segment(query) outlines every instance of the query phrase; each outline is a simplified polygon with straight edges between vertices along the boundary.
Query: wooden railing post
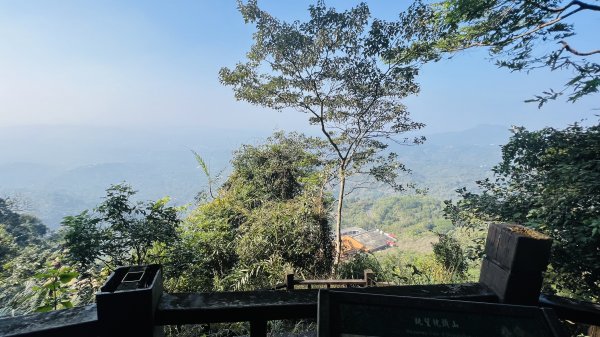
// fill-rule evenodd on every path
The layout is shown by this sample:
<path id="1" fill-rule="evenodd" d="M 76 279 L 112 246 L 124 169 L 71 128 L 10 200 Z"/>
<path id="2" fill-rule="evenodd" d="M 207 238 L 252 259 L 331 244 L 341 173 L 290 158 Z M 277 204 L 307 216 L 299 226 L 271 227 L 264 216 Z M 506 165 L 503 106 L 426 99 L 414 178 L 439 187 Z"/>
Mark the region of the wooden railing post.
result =
<path id="1" fill-rule="evenodd" d="M 294 274 L 292 273 L 288 274 L 287 273 L 285 282 L 286 286 L 286 290 L 293 290 L 294 288 Z"/>
<path id="2" fill-rule="evenodd" d="M 549 261 L 552 240 L 548 237 L 533 230 L 519 225 L 509 224 L 490 224 L 485 247 L 485 256 L 482 263 L 480 282 L 486 285 L 495 292 L 502 303 L 533 305 L 538 304 L 543 278 L 543 273 L 546 269 Z"/>
<path id="3" fill-rule="evenodd" d="M 250 322 L 250 337 L 266 337 L 267 335 L 267 321 L 263 320 L 256 320 Z"/>
<path id="4" fill-rule="evenodd" d="M 159 300 L 163 291 L 162 277 L 160 264 L 143 266 L 120 267 L 115 270 L 104 285 L 96 295 L 98 324 L 98 335 L 102 337 L 158 337 L 163 336 L 163 327 L 155 325 L 155 315 Z"/>
<path id="5" fill-rule="evenodd" d="M 370 286 L 374 286 L 375 284 L 375 276 L 374 272 L 370 269 L 366 269 L 365 271 L 364 269 L 364 276 L 365 286 L 369 287 Z"/>

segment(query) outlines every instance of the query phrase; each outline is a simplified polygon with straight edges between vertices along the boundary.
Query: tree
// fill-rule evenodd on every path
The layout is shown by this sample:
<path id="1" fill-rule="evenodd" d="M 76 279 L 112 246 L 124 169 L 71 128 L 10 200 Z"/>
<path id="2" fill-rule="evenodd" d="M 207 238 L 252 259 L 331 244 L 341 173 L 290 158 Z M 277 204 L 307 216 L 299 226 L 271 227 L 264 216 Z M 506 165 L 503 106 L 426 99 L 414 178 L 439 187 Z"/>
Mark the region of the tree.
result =
<path id="1" fill-rule="evenodd" d="M 241 265 L 250 266 L 276 256 L 289 265 L 298 273 L 309 275 L 324 275 L 330 272 L 332 259 L 330 228 L 326 215 L 320 212 L 317 198 L 306 193 L 295 198 L 281 202 L 267 202 L 261 207 L 251 212 L 247 222 L 240 229 L 239 242 L 236 249 Z"/>
<path id="2" fill-rule="evenodd" d="M 177 239 L 176 230 L 179 225 L 178 210 L 173 207 L 167 206 L 168 198 L 164 198 L 154 202 L 142 202 L 134 203 L 130 199 L 136 192 L 129 185 L 120 184 L 109 187 L 104 201 L 96 209 L 95 214 L 85 211 L 78 215 L 65 217 L 62 223 L 65 246 L 68 250 L 67 256 L 79 266 L 80 270 L 85 270 L 93 266 L 98 261 L 103 261 L 105 265 L 113 268 L 122 264 L 142 264 L 148 262 L 148 253 L 155 244 L 171 244 Z"/>
<path id="3" fill-rule="evenodd" d="M 0 224 L 4 225 L 4 230 L 14 238 L 16 244 L 20 246 L 25 246 L 25 245 L 38 243 L 43 237 L 47 233 L 48 229 L 38 218 L 25 214 L 21 214 L 12 210 L 10 200 L 0 198 Z"/>
<path id="4" fill-rule="evenodd" d="M 536 0 L 445 0 L 434 4 L 424 4 L 420 1 L 415 3 L 402 17 L 411 19 L 412 25 L 428 25 L 426 39 L 427 43 L 418 40 L 419 46 L 426 46 L 433 53 L 452 53 L 469 48 L 488 47 L 491 55 L 495 59 L 498 66 L 507 68 L 512 71 L 529 71 L 539 68 L 548 68 L 552 71 L 562 69 L 571 71 L 573 76 L 560 91 L 549 89 L 526 102 L 537 102 L 540 107 L 547 102 L 567 93 L 569 102 L 574 102 L 587 95 L 597 93 L 600 86 L 600 49 L 590 50 L 582 50 L 568 41 L 576 32 L 573 22 L 579 16 L 585 13 L 600 13 L 600 7 L 592 1 Z"/>
<path id="5" fill-rule="evenodd" d="M 446 271 L 450 274 L 452 279 L 456 276 L 463 276 L 467 270 L 468 267 L 467 260 L 459 242 L 454 238 L 447 234 L 438 234 L 438 242 L 432 244 L 433 248 L 433 253 L 436 261 L 442 265 Z"/>
<path id="6" fill-rule="evenodd" d="M 232 199 L 218 194 L 215 199 L 200 205 L 187 217 L 183 220 L 181 226 L 177 229 L 179 238 L 167 252 L 166 264 L 164 264 L 165 274 L 169 276 L 165 284 L 170 291 L 184 292 L 203 291 L 214 291 L 216 281 L 226 276 L 235 266 L 238 260 L 235 253 L 236 225 L 239 214 Z"/>
<path id="7" fill-rule="evenodd" d="M 61 251 L 54 235 L 47 236 L 47 229 L 39 219 L 26 214 L 21 214 L 19 210 L 13 208 L 13 204 L 9 200 L 0 198 L 0 316 L 30 313 L 38 308 L 50 292 L 51 287 L 44 284 L 40 288 L 36 288 L 35 275 L 43 270 L 48 260 L 55 257 Z"/>
<path id="8" fill-rule="evenodd" d="M 197 207 L 183 223 L 172 261 L 174 266 L 181 271 L 174 283 L 177 290 L 192 291 L 196 289 L 211 290 L 252 289 L 268 287 L 281 281 L 282 274 L 289 269 L 309 275 L 322 275 L 331 270 L 332 255 L 330 229 L 327 212 L 331 200 L 322 190 L 324 177 L 320 169 L 321 165 L 317 151 L 312 151 L 312 140 L 299 134 L 286 134 L 279 132 L 260 145 L 244 145 L 236 151 L 232 160 L 232 173 L 218 190 L 214 199 Z"/>
<path id="9" fill-rule="evenodd" d="M 323 191 L 326 178 L 321 170 L 323 166 L 318 148 L 319 142 L 296 133 L 285 134 L 278 131 L 264 143 L 257 146 L 245 145 L 235 153 L 232 161 L 233 171 L 223 188 L 243 205 L 243 220 L 238 228 L 236 250 L 241 267 L 249 272 L 261 265 L 261 261 L 274 261 L 287 264 L 296 271 L 311 275 L 322 275 L 330 271 L 332 259 L 330 229 L 327 212 L 331 201 Z"/>
<path id="10" fill-rule="evenodd" d="M 336 214 L 336 259 L 340 257 L 342 213 L 347 178 L 355 174 L 365 174 L 400 190 L 404 187 L 397 183 L 398 171 L 407 171 L 394 153 L 386 153 L 386 140 L 394 140 L 398 134 L 423 127 L 421 123 L 413 122 L 401 100 L 420 90 L 414 80 L 417 73 L 417 63 L 423 56 L 412 47 L 404 44 L 402 37 L 407 26 L 371 19 L 367 4 L 361 4 L 345 12 L 337 12 L 320 1 L 309 8 L 310 19 L 306 22 L 282 22 L 259 8 L 255 0 L 251 0 L 246 3 L 238 2 L 239 8 L 246 22 L 255 24 L 254 44 L 247 56 L 247 62 L 237 64 L 234 69 L 222 68 L 219 75 L 221 83 L 233 87 L 237 99 L 276 110 L 291 109 L 307 114 L 309 123 L 319 129 L 328 147 L 329 158 L 336 166 L 338 187 L 338 202 Z M 412 142 L 419 143 L 424 139 L 416 138 Z"/>
<path id="11" fill-rule="evenodd" d="M 239 190 L 234 194 L 241 198 L 253 202 L 252 208 L 269 201 L 282 201 L 292 199 L 298 196 L 309 187 L 314 187 L 323 183 L 325 178 L 320 169 L 324 164 L 320 157 L 321 153 L 318 148 L 322 145 L 318 140 L 296 133 L 286 134 L 282 132 L 276 132 L 263 144 L 257 145 L 244 145 L 235 152 L 232 160 L 233 172 L 224 184 L 223 188 L 226 192 L 243 186 L 244 191 Z"/>
<path id="12" fill-rule="evenodd" d="M 0 271 L 2 271 L 2 266 L 11 258 L 15 256 L 18 252 L 18 247 L 14 238 L 10 233 L 6 230 L 4 225 L 0 224 Z"/>
<path id="13" fill-rule="evenodd" d="M 348 259 L 341 263 L 337 271 L 340 278 L 345 279 L 359 279 L 364 278 L 364 273 L 368 268 L 374 272 L 376 281 L 381 281 L 384 272 L 377 258 L 371 253 L 360 251 L 358 251 Z"/>
<path id="14" fill-rule="evenodd" d="M 555 239 L 550 264 L 554 290 L 570 292 L 576 295 L 597 300 L 600 291 L 600 124 L 586 128 L 576 124 L 562 130 L 547 128 L 537 131 L 528 131 L 523 128 L 515 128 L 514 134 L 503 148 L 502 162 L 493 168 L 495 179 L 477 182 L 483 192 L 474 193 L 459 189 L 462 198 L 457 204 L 447 203 L 446 213 L 457 225 L 476 226 L 482 222 L 499 221 L 521 223 L 541 231 Z"/>
<path id="15" fill-rule="evenodd" d="M 35 278 L 35 274 L 44 270 L 48 261 L 53 260 L 60 251 L 60 247 L 57 243 L 50 240 L 44 240 L 37 244 L 19 247 L 18 251 L 8 260 L 2 262 L 2 267 L 0 271 L 0 316 L 26 314 L 35 311 L 40 305 L 44 297 L 40 292 L 35 290 L 39 281 Z"/>

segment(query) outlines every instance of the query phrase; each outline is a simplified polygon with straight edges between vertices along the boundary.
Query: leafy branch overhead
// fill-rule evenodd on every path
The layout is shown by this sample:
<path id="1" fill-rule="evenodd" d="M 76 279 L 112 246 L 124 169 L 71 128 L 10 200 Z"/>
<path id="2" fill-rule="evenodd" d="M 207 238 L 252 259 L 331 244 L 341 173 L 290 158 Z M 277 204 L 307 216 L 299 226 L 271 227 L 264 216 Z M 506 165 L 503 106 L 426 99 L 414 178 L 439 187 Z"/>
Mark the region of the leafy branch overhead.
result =
<path id="1" fill-rule="evenodd" d="M 402 13 L 401 17 L 412 17 L 414 23 L 424 22 L 415 18 L 415 13 L 426 14 L 430 45 L 438 53 L 450 53 L 476 47 L 489 47 L 490 54 L 495 59 L 498 66 L 507 68 L 512 71 L 529 71 L 540 68 L 548 68 L 552 70 L 569 70 L 573 75 L 560 90 L 549 89 L 526 102 L 538 102 L 540 108 L 544 104 L 564 94 L 568 96 L 567 101 L 574 102 L 585 96 L 598 92 L 600 85 L 600 45 L 580 46 L 573 44 L 572 38 L 576 33 L 574 22 L 587 13 L 592 16 L 600 13 L 600 6 L 593 1 L 519 0 L 447 0 L 432 4 L 415 3 L 407 13 Z"/>

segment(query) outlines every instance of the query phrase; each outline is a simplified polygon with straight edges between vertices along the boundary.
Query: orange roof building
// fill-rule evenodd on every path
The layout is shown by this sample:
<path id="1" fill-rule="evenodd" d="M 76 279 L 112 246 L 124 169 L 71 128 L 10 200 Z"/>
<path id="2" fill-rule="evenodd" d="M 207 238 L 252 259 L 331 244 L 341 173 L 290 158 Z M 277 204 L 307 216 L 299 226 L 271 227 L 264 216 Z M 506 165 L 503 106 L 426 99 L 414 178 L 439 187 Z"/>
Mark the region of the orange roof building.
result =
<path id="1" fill-rule="evenodd" d="M 367 231 L 359 227 L 353 227 L 342 230 L 342 254 L 347 255 L 352 254 L 358 251 L 374 252 L 386 249 L 395 245 L 397 240 L 392 235 L 376 229 Z"/>

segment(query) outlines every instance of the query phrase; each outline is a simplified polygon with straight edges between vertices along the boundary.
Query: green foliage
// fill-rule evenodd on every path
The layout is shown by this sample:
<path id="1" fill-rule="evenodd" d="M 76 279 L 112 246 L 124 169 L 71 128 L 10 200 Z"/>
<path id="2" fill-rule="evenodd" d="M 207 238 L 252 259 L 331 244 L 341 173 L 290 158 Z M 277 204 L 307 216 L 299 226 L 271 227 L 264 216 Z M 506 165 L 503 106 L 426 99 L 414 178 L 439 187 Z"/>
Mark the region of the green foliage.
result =
<path id="1" fill-rule="evenodd" d="M 145 202 L 134 202 L 130 199 L 137 193 L 129 185 L 121 184 L 109 187 L 103 202 L 92 212 L 86 210 L 78 215 L 65 217 L 62 222 L 61 237 L 65 253 L 66 261 L 73 264 L 79 274 L 77 282 L 71 285 L 76 294 L 77 302 L 85 304 L 94 301 L 94 294 L 98 287 L 108 276 L 109 271 L 118 266 L 153 263 L 166 263 L 178 241 L 178 230 L 180 223 L 178 216 L 179 209 L 168 205 L 169 198 Z M 166 272 L 173 269 L 165 268 Z"/>
<path id="2" fill-rule="evenodd" d="M 50 240 L 44 240 L 37 244 L 19 247 L 15 254 L 8 259 L 2 262 L 0 273 L 0 316 L 26 314 L 35 311 L 40 305 L 41 301 L 35 288 L 38 283 L 34 276 L 38 272 L 44 270 L 48 261 L 54 259 L 60 250 L 57 242 Z"/>
<path id="3" fill-rule="evenodd" d="M 317 169 L 323 164 L 319 158 L 318 141 L 296 133 L 285 134 L 277 131 L 266 143 L 258 146 L 244 145 L 235 152 L 232 161 L 233 171 L 222 188 L 227 191 L 232 191 L 237 198 L 250 202 L 246 207 L 251 208 L 258 207 L 263 202 L 288 200 L 300 195 L 307 186 L 318 184 L 321 179 L 321 172 Z"/>
<path id="4" fill-rule="evenodd" d="M 376 257 L 369 253 L 359 251 L 350 258 L 339 265 L 337 271 L 338 277 L 344 279 L 360 279 L 364 278 L 364 270 L 371 269 L 375 274 L 375 281 L 381 281 L 384 273 Z"/>
<path id="5" fill-rule="evenodd" d="M 127 184 L 114 185 L 107 189 L 107 194 L 104 201 L 96 209 L 96 215 L 85 211 L 78 215 L 65 217 L 62 224 L 65 246 L 68 250 L 67 257 L 78 265 L 79 270 L 85 270 L 93 266 L 97 261 L 101 261 L 106 265 L 112 267 L 120 265 L 149 263 L 153 257 L 147 254 L 156 243 L 171 244 L 177 239 L 176 230 L 180 223 L 176 208 L 167 206 L 168 198 L 161 199 L 155 202 L 135 203 L 129 199 L 137 193 Z"/>
<path id="6" fill-rule="evenodd" d="M 102 248 L 103 242 L 107 239 L 103 230 L 98 227 L 101 220 L 90 215 L 87 210 L 76 216 L 68 216 L 63 219 L 64 232 L 63 237 L 68 248 L 67 256 L 78 264 L 81 270 L 87 269 L 94 265 L 99 257 L 102 255 Z"/>
<path id="7" fill-rule="evenodd" d="M 215 290 L 223 291 L 224 290 L 233 290 L 238 291 L 264 289 L 271 289 L 276 284 L 281 283 L 283 275 L 296 269 L 290 262 L 286 262 L 282 257 L 276 254 L 270 254 L 267 258 L 250 264 L 239 264 L 227 275 L 222 279 L 215 283 Z"/>
<path id="8" fill-rule="evenodd" d="M 239 239 L 236 250 L 242 265 L 251 265 L 262 260 L 266 260 L 273 255 L 281 257 L 283 261 L 290 264 L 297 272 L 303 272 L 309 275 L 324 275 L 330 271 L 331 251 L 331 238 L 329 232 L 329 226 L 326 216 L 320 213 L 316 206 L 319 200 L 311 200 L 304 196 L 283 202 L 274 202 L 266 203 L 258 209 L 253 210 L 246 223 L 240 228 Z"/>
<path id="9" fill-rule="evenodd" d="M 4 225 L 4 230 L 11 235 L 17 245 L 21 247 L 31 244 L 38 243 L 47 232 L 47 227 L 38 219 L 32 216 L 24 214 L 20 214 L 13 211 L 10 206 L 11 206 L 7 199 L 0 198 L 0 224 Z"/>
<path id="10" fill-rule="evenodd" d="M 486 230 L 462 229 L 453 228 L 451 221 L 443 219 L 443 203 L 431 197 L 423 195 L 411 195 L 409 196 L 390 196 L 372 200 L 364 198 L 356 198 L 347 203 L 346 216 L 348 223 L 368 229 L 375 228 L 398 234 L 400 239 L 397 248 L 387 250 L 375 253 L 375 255 L 361 254 L 340 265 L 343 277 L 361 278 L 364 269 L 369 268 L 377 272 L 377 280 L 399 285 L 448 283 L 457 283 L 477 280 L 479 273 L 481 257 Z M 438 242 L 431 244 L 427 237 L 434 239 L 437 234 Z M 354 272 L 347 272 L 350 267 Z M 423 241 L 420 245 L 417 241 Z"/>
<path id="11" fill-rule="evenodd" d="M 6 230 L 4 225 L 0 224 L 0 272 L 2 269 L 2 265 L 18 253 L 18 247 L 15 238 Z"/>
<path id="12" fill-rule="evenodd" d="M 44 268 L 46 261 L 59 251 L 58 245 L 54 238 L 46 236 L 47 228 L 35 217 L 13 211 L 9 200 L 0 198 L 0 316 L 29 313 L 33 311 L 39 306 L 41 299 L 36 294 L 34 276 L 36 272 Z"/>
<path id="13" fill-rule="evenodd" d="M 457 204 L 447 203 L 446 214 L 458 225 L 477 226 L 484 222 L 500 221 L 521 223 L 546 233 L 554 239 L 551 261 L 552 287 L 557 291 L 571 292 L 575 295 L 596 298 L 600 292 L 600 235 L 598 231 L 600 195 L 600 125 L 585 127 L 576 124 L 563 130 L 548 128 L 537 131 L 528 131 L 523 128 L 516 128 L 508 144 L 503 147 L 503 161 L 494 168 L 495 179 L 477 182 L 483 192 L 473 193 L 459 189 L 462 198 Z"/>
<path id="14" fill-rule="evenodd" d="M 466 272 L 468 267 L 466 258 L 459 242 L 451 236 L 444 234 L 438 234 L 439 241 L 433 244 L 433 251 L 435 259 L 449 274 L 461 276 Z"/>
<path id="15" fill-rule="evenodd" d="M 235 265 L 237 258 L 234 251 L 236 222 L 239 216 L 230 198 L 221 197 L 200 206 L 191 213 L 183 222 L 178 231 L 179 239 L 167 254 L 167 262 L 164 267 L 167 275 L 170 275 L 170 279 L 166 281 L 167 288 L 173 291 L 212 291 L 216 280 L 224 277 Z"/>
<path id="16" fill-rule="evenodd" d="M 378 259 L 381 266 L 382 274 L 381 279 L 395 285 L 443 284 L 453 283 L 476 282 L 479 276 L 479 269 L 477 265 L 469 266 L 469 271 L 464 273 L 459 273 L 450 271 L 441 263 L 436 258 L 434 254 L 420 254 L 397 252 L 393 254 L 378 255 Z M 472 273 L 470 268 L 474 268 Z"/>
<path id="17" fill-rule="evenodd" d="M 42 303 L 36 308 L 35 312 L 46 312 L 54 310 L 73 308 L 72 298 L 75 291 L 70 285 L 76 279 L 79 274 L 67 266 L 62 266 L 58 263 L 48 263 L 46 268 L 40 272 L 37 273 L 33 276 L 38 280 L 40 285 L 33 287 L 33 290 Z"/>
<path id="18" fill-rule="evenodd" d="M 277 133 L 264 143 L 256 146 L 244 145 L 234 155 L 232 161 L 233 171 L 219 190 L 215 198 L 194 210 L 184 222 L 180 232 L 180 239 L 169 260 L 178 272 L 172 286 L 179 290 L 200 289 L 204 290 L 253 289 L 271 286 L 280 282 L 286 271 L 292 270 L 309 275 L 321 275 L 330 271 L 332 259 L 330 229 L 326 214 L 330 198 L 323 191 L 324 182 L 317 153 L 313 146 L 314 141 L 301 135 Z"/>
<path id="19" fill-rule="evenodd" d="M 448 53 L 475 47 L 487 47 L 498 66 L 507 68 L 512 71 L 528 71 L 539 68 L 547 68 L 552 71 L 561 69 L 571 71 L 573 77 L 558 92 L 550 89 L 526 101 L 537 102 L 540 106 L 568 92 L 568 101 L 574 102 L 585 96 L 597 93 L 600 87 L 600 65 L 597 58 L 600 54 L 600 50 L 581 51 L 567 41 L 576 33 L 574 22 L 578 15 L 585 13 L 595 14 L 600 13 L 600 6 L 582 1 L 528 0 L 493 0 L 489 1 L 469 0 L 445 0 L 437 3 L 427 4 L 419 1 L 412 5 L 408 12 L 400 15 L 414 26 L 425 26 L 426 34 L 419 36 L 414 45 L 424 47 L 431 54 Z"/>

